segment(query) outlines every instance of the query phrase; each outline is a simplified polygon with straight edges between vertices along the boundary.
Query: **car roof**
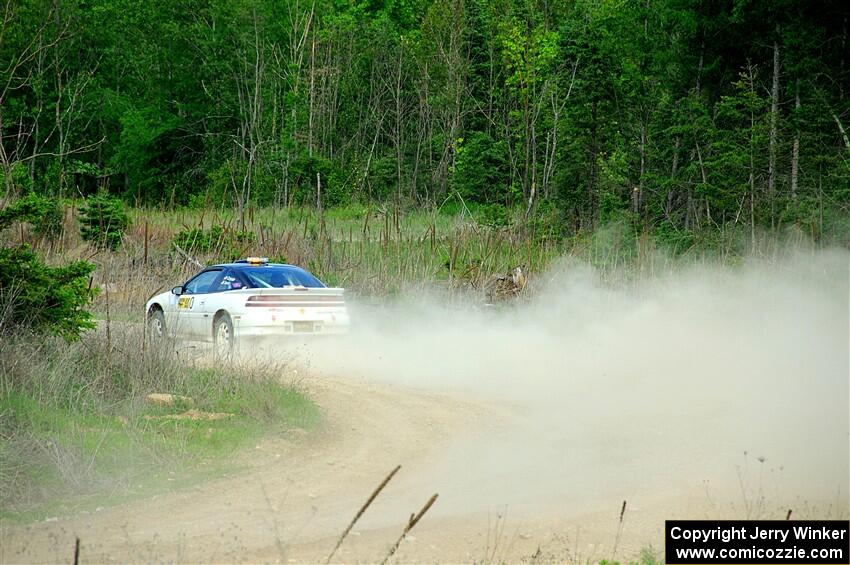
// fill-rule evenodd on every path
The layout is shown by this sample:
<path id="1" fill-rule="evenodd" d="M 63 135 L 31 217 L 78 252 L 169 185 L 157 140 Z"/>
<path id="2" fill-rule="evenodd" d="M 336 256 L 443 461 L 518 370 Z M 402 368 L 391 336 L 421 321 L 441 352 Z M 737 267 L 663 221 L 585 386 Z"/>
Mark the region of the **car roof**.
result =
<path id="1" fill-rule="evenodd" d="M 267 262 L 259 263 L 235 262 L 227 263 L 211 265 L 209 268 L 215 267 L 240 269 L 241 268 L 268 267 L 282 267 L 306 270 L 295 265 L 278 263 L 265 263 Z"/>

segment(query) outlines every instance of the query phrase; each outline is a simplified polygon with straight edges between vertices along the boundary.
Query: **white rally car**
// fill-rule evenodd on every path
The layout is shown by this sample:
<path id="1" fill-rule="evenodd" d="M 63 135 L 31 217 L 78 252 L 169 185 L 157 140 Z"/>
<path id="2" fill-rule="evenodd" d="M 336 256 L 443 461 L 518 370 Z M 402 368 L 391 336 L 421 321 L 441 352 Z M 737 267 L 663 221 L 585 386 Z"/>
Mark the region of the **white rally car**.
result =
<path id="1" fill-rule="evenodd" d="M 150 298 L 146 305 L 146 316 L 149 334 L 153 342 L 173 338 L 213 342 L 218 353 L 229 354 L 234 350 L 236 342 L 244 338 L 286 336 L 301 334 L 332 334 L 345 333 L 349 325 L 349 318 L 343 296 L 344 288 L 328 288 L 308 271 L 292 265 L 269 263 L 267 259 L 253 257 L 244 260 L 207 267 L 181 285 Z"/>

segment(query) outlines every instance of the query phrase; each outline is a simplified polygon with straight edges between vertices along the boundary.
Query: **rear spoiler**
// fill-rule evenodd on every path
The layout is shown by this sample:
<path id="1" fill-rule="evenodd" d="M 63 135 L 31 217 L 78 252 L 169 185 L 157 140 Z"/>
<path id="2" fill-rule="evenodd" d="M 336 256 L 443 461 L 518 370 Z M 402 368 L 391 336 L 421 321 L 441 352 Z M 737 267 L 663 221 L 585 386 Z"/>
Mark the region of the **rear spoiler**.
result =
<path id="1" fill-rule="evenodd" d="M 307 287 L 273 287 L 271 288 L 243 288 L 236 290 L 227 291 L 228 294 L 273 295 L 289 294 L 300 295 L 303 293 L 308 293 L 312 295 L 342 296 L 345 292 L 345 288 Z"/>

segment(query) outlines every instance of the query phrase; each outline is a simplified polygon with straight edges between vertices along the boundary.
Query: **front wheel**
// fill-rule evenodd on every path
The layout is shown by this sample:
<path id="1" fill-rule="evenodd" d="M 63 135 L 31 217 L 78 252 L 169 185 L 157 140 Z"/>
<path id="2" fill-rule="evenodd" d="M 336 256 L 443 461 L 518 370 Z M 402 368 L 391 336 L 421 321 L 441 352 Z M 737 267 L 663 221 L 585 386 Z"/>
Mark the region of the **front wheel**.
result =
<path id="1" fill-rule="evenodd" d="M 165 319 L 164 314 L 161 309 L 156 308 L 150 313 L 148 319 L 148 334 L 152 345 L 159 346 L 165 343 L 167 337 Z"/>
<path id="2" fill-rule="evenodd" d="M 235 338 L 231 319 L 228 314 L 224 313 L 217 317 L 214 323 L 213 328 L 214 345 L 216 354 L 221 357 L 227 357 L 231 356 L 235 348 Z"/>

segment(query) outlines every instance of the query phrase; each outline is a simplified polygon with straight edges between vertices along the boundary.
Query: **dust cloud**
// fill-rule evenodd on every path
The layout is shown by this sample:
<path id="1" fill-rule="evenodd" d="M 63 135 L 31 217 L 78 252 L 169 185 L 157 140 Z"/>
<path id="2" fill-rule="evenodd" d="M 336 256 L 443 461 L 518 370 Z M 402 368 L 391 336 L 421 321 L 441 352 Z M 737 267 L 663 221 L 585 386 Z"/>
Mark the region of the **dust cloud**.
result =
<path id="1" fill-rule="evenodd" d="M 504 307 L 485 307 L 474 299 L 454 300 L 436 291 L 418 292 L 379 307 L 351 305 L 354 329 L 344 340 L 310 342 L 303 352 L 313 371 L 354 377 L 451 394 L 484 402 L 498 415 L 497 421 L 446 441 L 421 479 L 441 493 L 440 511 L 483 510 L 503 505 L 536 511 L 566 506 L 588 510 L 642 493 L 670 493 L 699 486 L 710 500 L 729 501 L 738 517 L 776 517 L 769 508 L 805 504 L 813 517 L 847 517 L 850 467 L 848 255 L 847 251 L 795 252 L 779 260 L 746 260 L 737 266 L 691 265 L 625 283 L 603 282 L 597 272 L 582 263 L 565 260 L 534 280 L 533 297 Z"/>

